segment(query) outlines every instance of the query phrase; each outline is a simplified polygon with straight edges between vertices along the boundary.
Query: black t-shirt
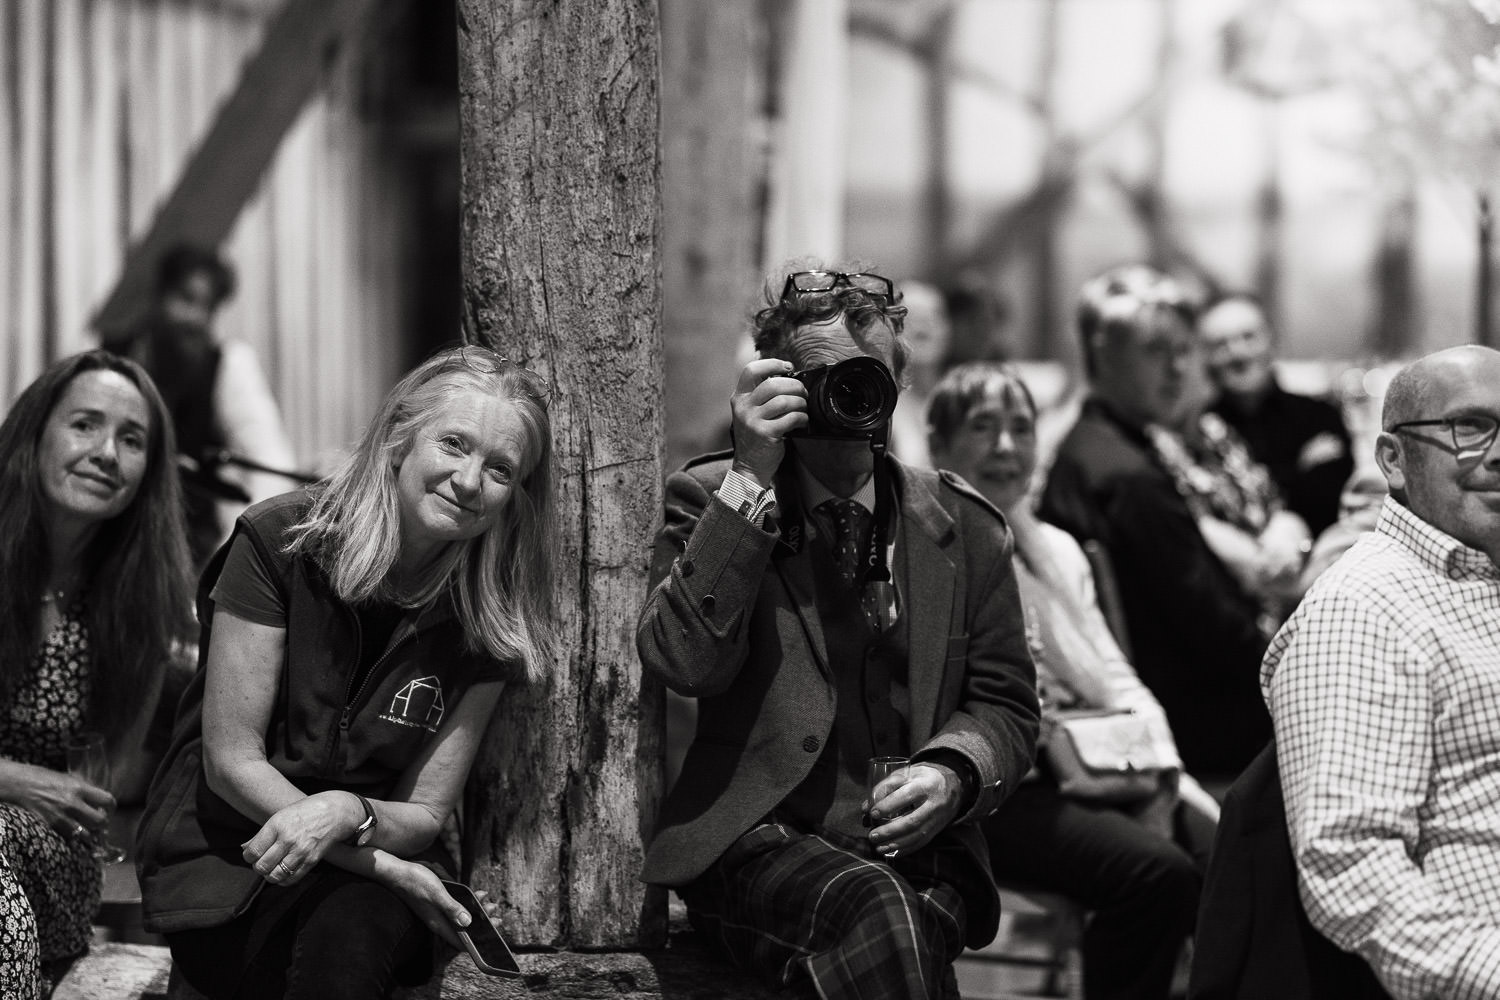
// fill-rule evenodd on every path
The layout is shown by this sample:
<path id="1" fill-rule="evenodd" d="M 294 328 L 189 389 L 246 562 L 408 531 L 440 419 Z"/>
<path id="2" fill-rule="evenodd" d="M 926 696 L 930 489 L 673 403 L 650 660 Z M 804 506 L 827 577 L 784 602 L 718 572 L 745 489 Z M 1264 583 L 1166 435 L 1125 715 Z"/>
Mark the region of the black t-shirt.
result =
<path id="1" fill-rule="evenodd" d="M 286 628 L 286 606 L 277 584 L 273 568 L 267 565 L 248 536 L 240 534 L 235 539 L 211 594 L 216 605 L 245 620 L 277 628 Z M 356 692 L 387 647 L 394 632 L 405 612 L 400 606 L 389 602 L 371 601 L 355 606 L 361 636 L 359 659 L 349 696 Z"/>

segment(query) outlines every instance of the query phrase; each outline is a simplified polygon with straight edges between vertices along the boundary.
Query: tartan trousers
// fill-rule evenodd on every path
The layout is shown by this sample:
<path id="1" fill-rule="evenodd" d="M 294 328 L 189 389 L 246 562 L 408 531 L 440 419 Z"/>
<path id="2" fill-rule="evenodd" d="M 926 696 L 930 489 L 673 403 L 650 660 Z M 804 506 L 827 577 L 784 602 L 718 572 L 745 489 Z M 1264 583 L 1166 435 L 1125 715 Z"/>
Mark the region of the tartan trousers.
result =
<path id="1" fill-rule="evenodd" d="M 763 823 L 740 837 L 706 873 L 677 891 L 687 905 L 693 927 L 740 965 L 774 986 L 791 989 L 797 996 L 822 1000 L 946 1000 L 959 997 L 952 964 L 964 947 L 966 908 L 958 891 L 943 876 L 944 854 L 926 849 L 892 861 L 866 858 L 815 835 L 801 833 L 781 823 Z"/>

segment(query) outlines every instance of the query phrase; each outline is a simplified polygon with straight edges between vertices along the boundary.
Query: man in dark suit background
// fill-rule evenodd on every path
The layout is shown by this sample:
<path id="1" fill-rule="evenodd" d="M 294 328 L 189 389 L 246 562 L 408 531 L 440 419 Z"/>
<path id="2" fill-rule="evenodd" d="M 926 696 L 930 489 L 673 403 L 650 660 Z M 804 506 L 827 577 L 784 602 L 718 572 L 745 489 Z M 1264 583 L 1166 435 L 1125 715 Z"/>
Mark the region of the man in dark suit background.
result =
<path id="1" fill-rule="evenodd" d="M 1302 517 L 1315 537 L 1338 520 L 1341 495 L 1354 467 L 1349 434 L 1339 407 L 1331 402 L 1291 393 L 1280 387 L 1272 363 L 1273 330 L 1263 304 L 1255 297 L 1243 292 L 1223 294 L 1209 301 L 1198 317 L 1198 332 L 1205 350 L 1207 371 L 1219 395 L 1212 409 L 1242 436 L 1255 459 L 1266 466 L 1291 511 Z"/>
<path id="2" fill-rule="evenodd" d="M 1194 313 L 1184 293 L 1171 279 L 1145 266 L 1126 266 L 1109 271 L 1084 284 L 1077 317 L 1091 389 L 1078 421 L 1066 436 L 1050 471 L 1039 511 L 1043 518 L 1083 540 L 1099 540 L 1112 560 L 1137 672 L 1164 707 L 1187 771 L 1201 777 L 1233 776 L 1245 767 L 1270 737 L 1270 723 L 1258 690 L 1258 668 L 1269 638 L 1259 623 L 1260 606 L 1209 548 L 1193 515 L 1149 443 L 1144 428 L 1151 423 L 1167 424 L 1183 401 L 1193 366 L 1201 364 L 1194 332 Z"/>
<path id="3" fill-rule="evenodd" d="M 1011 562 L 1011 539 L 1001 516 L 954 476 L 909 468 L 882 453 L 888 422 L 905 351 L 899 336 L 904 312 L 889 281 L 876 275 L 817 270 L 793 273 L 754 320 L 758 357 L 744 367 L 731 400 L 734 451 L 692 462 L 668 480 L 665 518 L 653 554 L 652 591 L 636 634 L 643 665 L 676 691 L 698 699 L 698 729 L 646 855 L 643 879 L 678 889 L 697 928 L 739 964 L 801 996 L 883 998 L 957 996 L 951 964 L 965 945 L 987 944 L 998 927 L 998 904 L 977 819 L 991 812 L 1031 766 L 1039 720 L 1034 681 Z M 866 792 L 866 761 L 875 756 L 911 757 L 911 765 Z"/>

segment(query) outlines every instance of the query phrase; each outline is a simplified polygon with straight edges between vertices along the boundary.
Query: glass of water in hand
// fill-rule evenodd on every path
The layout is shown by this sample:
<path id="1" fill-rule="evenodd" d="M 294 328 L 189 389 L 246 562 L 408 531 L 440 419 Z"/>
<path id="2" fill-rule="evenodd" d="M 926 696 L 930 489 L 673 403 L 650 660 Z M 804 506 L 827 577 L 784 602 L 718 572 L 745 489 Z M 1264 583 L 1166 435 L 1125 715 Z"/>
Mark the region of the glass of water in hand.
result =
<path id="1" fill-rule="evenodd" d="M 69 740 L 66 747 L 67 766 L 69 773 L 97 787 L 107 790 L 110 785 L 110 767 L 106 743 L 102 734 L 91 732 L 80 732 Z M 95 842 L 93 858 L 105 863 L 112 863 L 124 860 L 126 853 L 124 849 L 103 839 Z"/>
<path id="2" fill-rule="evenodd" d="M 911 763 L 908 757 L 878 756 L 869 758 L 867 765 L 867 793 L 872 809 L 875 804 L 875 789 L 880 782 L 891 775 L 905 772 Z"/>

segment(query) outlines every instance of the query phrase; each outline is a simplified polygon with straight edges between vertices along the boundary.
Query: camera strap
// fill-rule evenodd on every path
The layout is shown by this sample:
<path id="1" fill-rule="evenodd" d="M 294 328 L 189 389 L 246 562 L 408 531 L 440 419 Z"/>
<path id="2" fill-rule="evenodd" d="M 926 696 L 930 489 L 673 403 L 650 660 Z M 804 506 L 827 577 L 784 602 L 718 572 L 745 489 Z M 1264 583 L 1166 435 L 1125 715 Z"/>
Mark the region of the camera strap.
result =
<path id="1" fill-rule="evenodd" d="M 874 459 L 875 506 L 871 536 L 868 568 L 864 577 L 862 601 L 866 616 L 877 632 L 884 633 L 894 626 L 897 612 L 894 589 L 888 561 L 887 533 L 891 509 L 891 478 L 887 453 L 889 426 L 887 422 L 875 430 L 870 439 L 870 446 Z"/>

